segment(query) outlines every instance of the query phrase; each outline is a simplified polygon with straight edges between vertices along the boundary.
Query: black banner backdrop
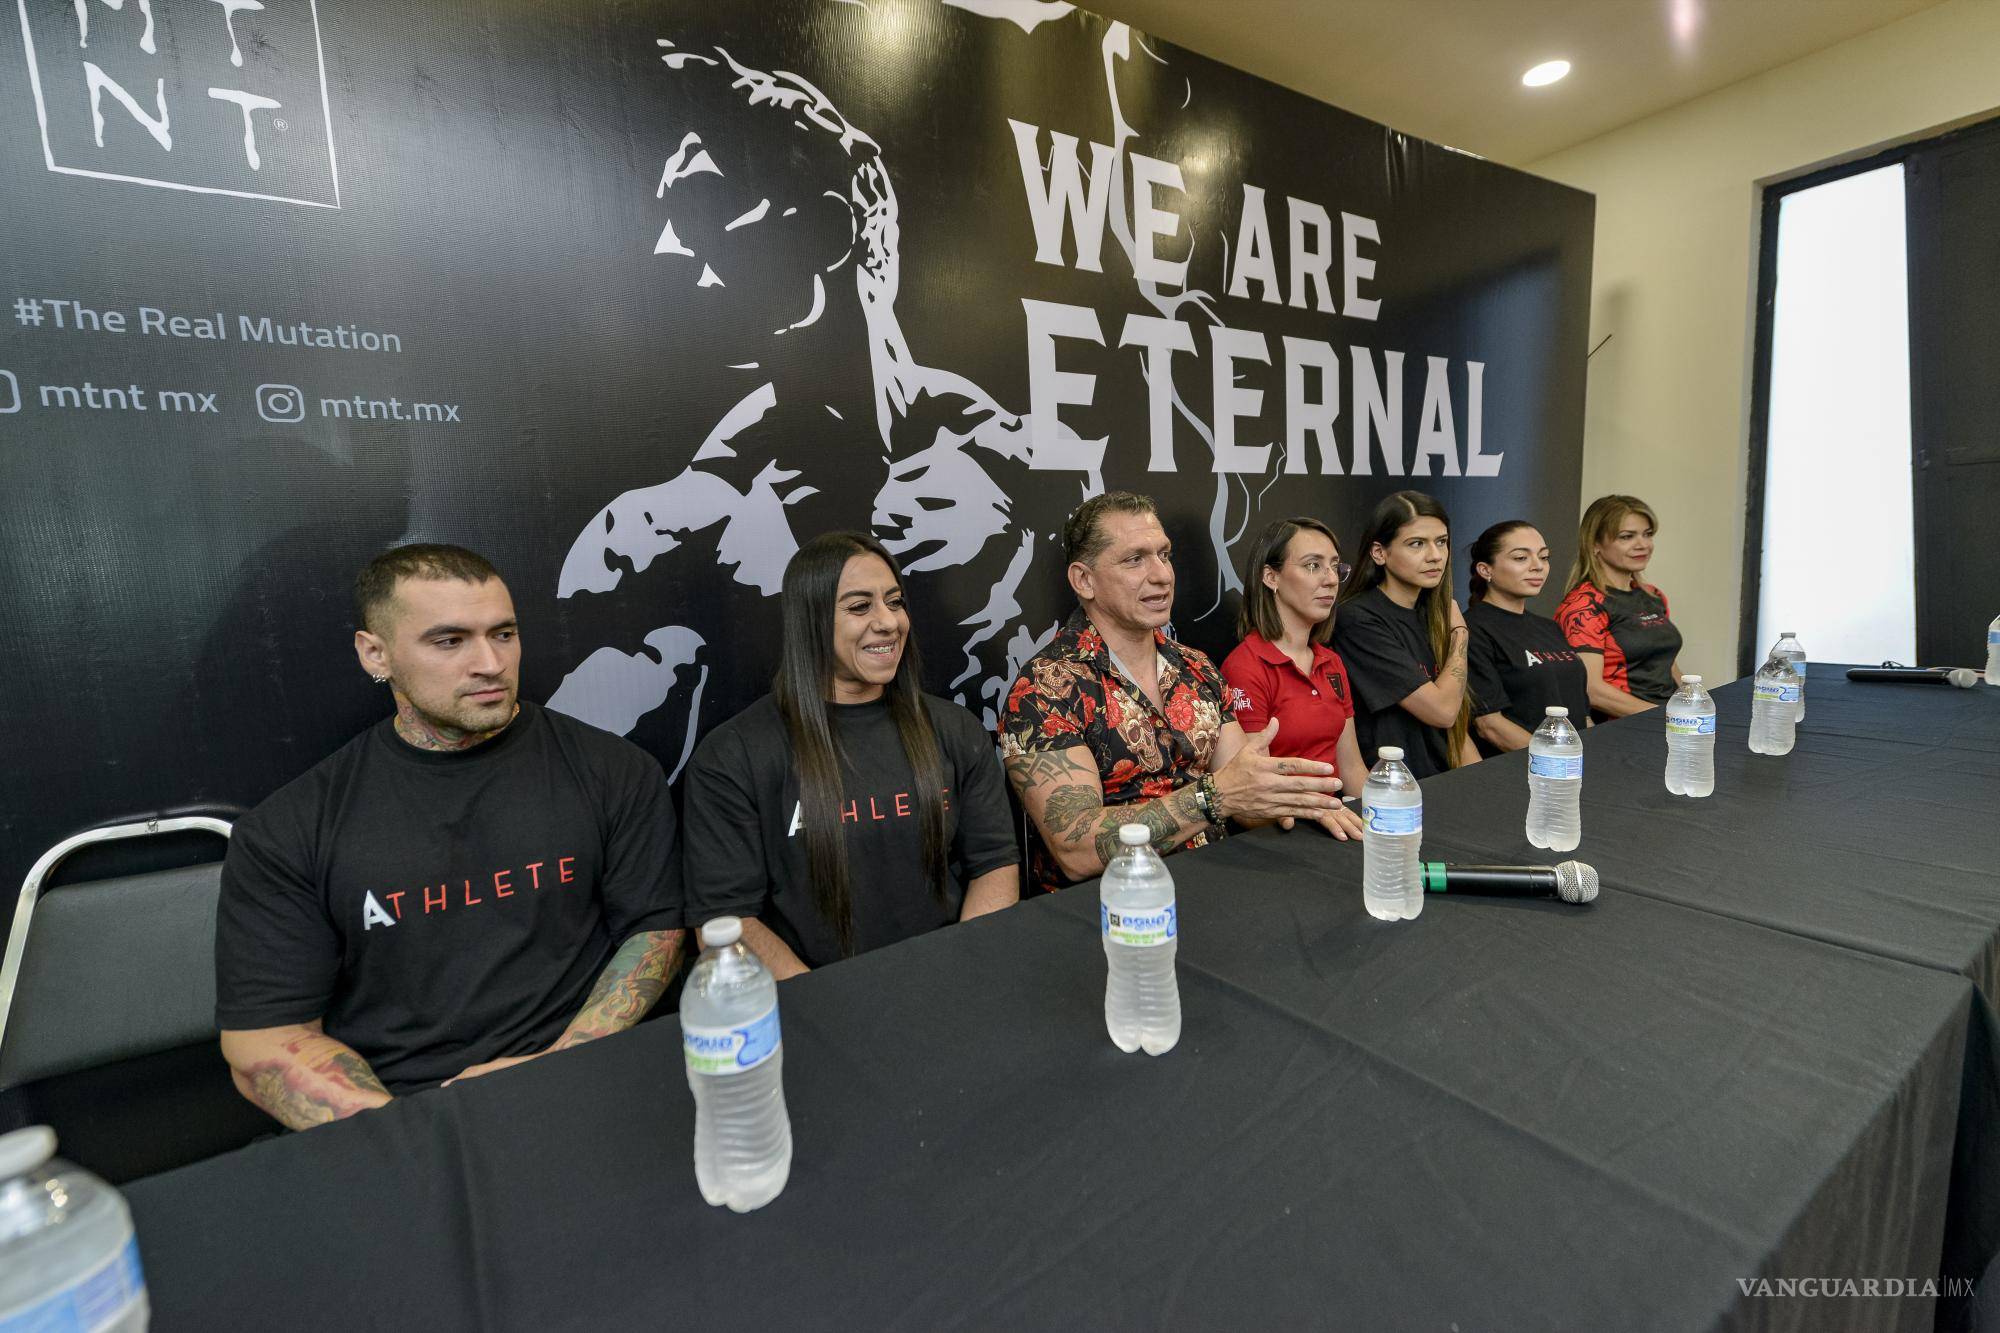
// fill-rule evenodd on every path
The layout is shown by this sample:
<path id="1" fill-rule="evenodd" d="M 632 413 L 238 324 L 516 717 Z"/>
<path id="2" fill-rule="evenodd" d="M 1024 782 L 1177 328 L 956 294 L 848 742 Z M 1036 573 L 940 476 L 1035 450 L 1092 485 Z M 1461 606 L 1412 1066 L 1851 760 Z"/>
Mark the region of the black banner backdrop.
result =
<path id="1" fill-rule="evenodd" d="M 645 0 L 589 6 L 371 0 L 16 0 L 20 26 L 0 25 L 0 491 L 9 761 L 0 780 L 0 881 L 13 884 L 57 837 L 111 817 L 207 799 L 254 804 L 386 709 L 351 657 L 347 586 L 369 554 L 399 540 L 456 540 L 489 554 L 506 574 L 524 622 L 524 691 L 648 746 L 673 773 L 700 731 L 763 692 L 776 655 L 775 589 L 796 542 L 829 527 L 873 526 L 906 563 L 930 685 L 983 713 L 1069 606 L 1054 535 L 1077 500 L 1104 486 L 1154 493 L 1178 547 L 1177 632 L 1212 653 L 1231 646 L 1240 556 L 1269 518 L 1311 512 L 1350 535 L 1377 498 L 1407 484 L 1445 500 L 1460 544 L 1502 516 L 1537 520 L 1567 562 L 1577 512 L 1592 204 L 1589 196 L 1396 133 L 1052 0 Z"/>

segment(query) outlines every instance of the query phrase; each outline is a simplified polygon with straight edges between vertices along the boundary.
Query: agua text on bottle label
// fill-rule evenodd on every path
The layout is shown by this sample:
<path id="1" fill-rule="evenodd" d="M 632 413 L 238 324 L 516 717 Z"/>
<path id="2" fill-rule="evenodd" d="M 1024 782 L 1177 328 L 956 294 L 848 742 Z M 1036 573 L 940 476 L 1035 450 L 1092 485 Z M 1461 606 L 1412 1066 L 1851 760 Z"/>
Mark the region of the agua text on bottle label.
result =
<path id="1" fill-rule="evenodd" d="M 1530 755 L 1530 774 L 1537 777 L 1559 779 L 1580 779 L 1583 775 L 1583 758 L 1579 756 Z"/>
<path id="2" fill-rule="evenodd" d="M 1667 729 L 1670 734 L 1691 736 L 1715 734 L 1717 718 L 1713 714 L 1704 716 L 1688 714 L 1676 714 L 1670 712 L 1667 717 Z"/>
<path id="3" fill-rule="evenodd" d="M 1800 697 L 1800 687 L 1784 685 L 1773 682 L 1760 682 L 1754 688 L 1755 699 L 1779 702 L 1796 703 Z"/>
<path id="4" fill-rule="evenodd" d="M 1370 804 L 1364 804 L 1364 818 L 1368 832 L 1387 834 L 1408 834 L 1421 832 L 1422 823 L 1422 805 L 1384 807 Z"/>
<path id="5" fill-rule="evenodd" d="M 683 1025 L 684 1056 L 688 1068 L 697 1074 L 724 1075 L 740 1073 L 761 1065 L 779 1049 L 781 1039 L 778 1010 L 775 1006 L 761 1017 L 743 1026 L 728 1028 L 714 1028 Z"/>
<path id="6" fill-rule="evenodd" d="M 1154 947 L 1172 942 L 1177 938 L 1177 904 L 1169 903 L 1163 907 L 1140 912 L 1115 911 L 1100 903 L 1101 932 L 1106 941 L 1129 947 Z"/>

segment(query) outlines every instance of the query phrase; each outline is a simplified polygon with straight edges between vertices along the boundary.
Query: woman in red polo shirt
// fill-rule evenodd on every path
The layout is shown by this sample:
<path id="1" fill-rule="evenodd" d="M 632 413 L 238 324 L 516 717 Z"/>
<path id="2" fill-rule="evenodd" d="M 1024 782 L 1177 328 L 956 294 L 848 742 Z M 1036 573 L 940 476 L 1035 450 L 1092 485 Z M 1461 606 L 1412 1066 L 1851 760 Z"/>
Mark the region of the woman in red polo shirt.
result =
<path id="1" fill-rule="evenodd" d="M 1349 567 L 1340 563 L 1338 543 L 1330 528 L 1313 518 L 1279 520 L 1268 525 L 1248 553 L 1243 573 L 1244 595 L 1237 626 L 1244 639 L 1221 664 L 1235 718 L 1247 734 L 1261 732 L 1274 717 L 1280 726 L 1271 751 L 1277 756 L 1296 756 L 1336 765 L 1344 797 L 1360 798 L 1367 775 L 1352 722 L 1354 707 L 1344 666 L 1330 645 L 1337 593 Z"/>

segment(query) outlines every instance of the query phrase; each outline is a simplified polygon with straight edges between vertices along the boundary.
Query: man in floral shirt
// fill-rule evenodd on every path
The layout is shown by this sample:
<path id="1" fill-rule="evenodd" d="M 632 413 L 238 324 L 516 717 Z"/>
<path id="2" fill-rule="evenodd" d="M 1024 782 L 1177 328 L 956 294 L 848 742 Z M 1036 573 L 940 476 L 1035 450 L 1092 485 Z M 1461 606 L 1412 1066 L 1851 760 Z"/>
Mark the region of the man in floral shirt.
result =
<path id="1" fill-rule="evenodd" d="M 1210 658 L 1165 636 L 1175 588 L 1170 545 L 1150 498 L 1114 491 L 1085 502 L 1068 521 L 1064 534 L 1069 580 L 1080 606 L 1051 644 L 1027 664 L 1001 711 L 1000 738 L 1006 772 L 1032 821 L 1029 880 L 1035 888 L 1048 892 L 1099 874 L 1116 849 L 1118 827 L 1135 822 L 1152 830 L 1154 847 L 1162 853 L 1208 844 L 1232 819 L 1243 825 L 1311 819 L 1339 836 L 1359 836 L 1360 820 L 1341 805 L 1333 766 L 1298 758 L 1273 758 L 1269 751 L 1277 723 L 1248 738 L 1223 706 L 1226 686 Z"/>

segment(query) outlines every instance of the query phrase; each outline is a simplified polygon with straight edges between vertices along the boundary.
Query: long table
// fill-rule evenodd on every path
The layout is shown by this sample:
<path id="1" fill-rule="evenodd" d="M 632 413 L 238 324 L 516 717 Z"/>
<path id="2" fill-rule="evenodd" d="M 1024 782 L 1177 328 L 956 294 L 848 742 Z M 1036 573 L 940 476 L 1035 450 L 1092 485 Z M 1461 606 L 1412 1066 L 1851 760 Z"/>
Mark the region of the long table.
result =
<path id="1" fill-rule="evenodd" d="M 1928 1329 L 1936 1312 L 1928 1298 L 1767 1296 L 1759 1278 L 1932 1278 L 1948 1243 L 1973 1252 L 1964 1200 L 1985 1160 L 1968 1152 L 1967 1063 L 1990 1059 L 1972 975 L 1814 933 L 1666 897 L 1657 876 L 1616 868 L 1595 905 L 1434 897 L 1417 921 L 1379 924 L 1361 909 L 1359 850 L 1307 831 L 1254 833 L 1172 860 L 1181 906 L 1182 1043 L 1161 1059 L 1118 1053 L 1103 1033 L 1095 891 L 1075 889 L 807 975 L 780 987 L 797 1157 L 788 1190 L 762 1212 L 740 1217 L 702 1204 L 691 1174 L 692 1113 L 671 1016 L 605 1041 L 130 1186 L 158 1328 L 773 1328 L 1693 1328 Z M 1427 857 L 1492 860 L 1521 817 L 1524 777 L 1505 760 L 1427 781 Z M 1609 865 L 1617 801 L 1633 804 L 1658 723 L 1641 717 L 1590 734 L 1584 855 Z M 1803 819 L 1827 742 L 1808 736 L 1770 799 Z M 1841 857 L 1828 870 L 1846 889 L 1875 869 Z M 1737 802 L 1699 803 L 1722 820 Z"/>

